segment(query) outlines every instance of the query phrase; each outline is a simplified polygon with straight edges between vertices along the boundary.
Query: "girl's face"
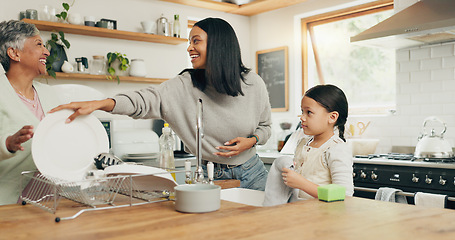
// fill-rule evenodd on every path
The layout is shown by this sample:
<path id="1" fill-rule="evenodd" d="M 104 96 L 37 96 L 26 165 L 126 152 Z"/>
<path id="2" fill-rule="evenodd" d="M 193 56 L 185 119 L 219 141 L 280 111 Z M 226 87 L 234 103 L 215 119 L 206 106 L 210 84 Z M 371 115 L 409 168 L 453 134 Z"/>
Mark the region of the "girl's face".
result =
<path id="1" fill-rule="evenodd" d="M 301 102 L 301 106 L 302 116 L 300 114 L 301 126 L 304 131 L 305 135 L 317 136 L 326 133 L 333 133 L 333 128 L 336 121 L 338 117 L 338 112 L 328 112 L 326 109 L 313 99 L 306 96 L 304 96 Z"/>
<path id="2" fill-rule="evenodd" d="M 46 59 L 49 55 L 49 51 L 45 47 L 42 38 L 38 35 L 28 38 L 25 41 L 23 49 L 17 52 L 21 65 L 25 66 L 26 69 L 31 69 L 32 71 L 36 71 L 36 74 L 41 75 L 46 73 Z"/>
<path id="3" fill-rule="evenodd" d="M 206 65 L 207 51 L 207 33 L 200 28 L 196 26 L 194 26 L 191 31 L 189 37 L 189 46 L 187 50 L 190 56 L 192 64 L 194 69 L 205 69 Z"/>

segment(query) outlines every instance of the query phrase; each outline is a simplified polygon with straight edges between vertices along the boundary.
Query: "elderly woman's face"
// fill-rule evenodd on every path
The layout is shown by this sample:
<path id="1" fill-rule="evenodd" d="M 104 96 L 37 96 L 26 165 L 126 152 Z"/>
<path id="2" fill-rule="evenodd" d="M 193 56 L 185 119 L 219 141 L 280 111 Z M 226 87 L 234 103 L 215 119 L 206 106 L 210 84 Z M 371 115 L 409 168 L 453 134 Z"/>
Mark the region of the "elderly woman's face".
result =
<path id="1" fill-rule="evenodd" d="M 194 69 L 205 69 L 206 65 L 207 51 L 207 33 L 200 28 L 196 26 L 194 26 L 191 31 L 189 37 L 189 46 L 187 50 L 190 56 L 192 64 Z"/>
<path id="2" fill-rule="evenodd" d="M 36 71 L 38 75 L 45 74 L 46 72 L 46 59 L 49 55 L 49 51 L 45 47 L 45 45 L 41 37 L 38 34 L 37 36 L 31 37 L 26 39 L 23 50 L 19 51 L 20 61 L 21 65 L 22 65 L 28 69 Z"/>

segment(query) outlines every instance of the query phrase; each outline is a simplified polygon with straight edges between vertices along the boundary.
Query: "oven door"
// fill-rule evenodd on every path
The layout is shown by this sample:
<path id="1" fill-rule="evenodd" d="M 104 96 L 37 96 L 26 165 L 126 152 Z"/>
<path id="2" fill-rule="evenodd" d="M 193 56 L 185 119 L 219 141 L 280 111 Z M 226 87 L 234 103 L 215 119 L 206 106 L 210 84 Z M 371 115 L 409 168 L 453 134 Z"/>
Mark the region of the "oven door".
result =
<path id="1" fill-rule="evenodd" d="M 359 197 L 374 199 L 378 189 L 382 187 L 386 187 L 398 189 L 403 191 L 402 195 L 406 196 L 409 204 L 414 204 L 414 195 L 416 192 L 420 192 L 436 194 L 441 194 L 449 196 L 449 201 L 447 201 L 447 208 L 455 209 L 455 201 L 450 201 L 455 199 L 454 183 L 452 182 L 455 175 L 454 169 L 418 168 L 412 167 L 385 165 L 380 165 L 362 164 L 354 163 L 354 196 Z M 447 179 L 447 184 L 441 185 L 438 181 L 440 178 Z M 425 181 L 427 178 L 432 180 L 430 184 Z M 417 182 L 413 181 L 413 178 L 418 178 Z"/>

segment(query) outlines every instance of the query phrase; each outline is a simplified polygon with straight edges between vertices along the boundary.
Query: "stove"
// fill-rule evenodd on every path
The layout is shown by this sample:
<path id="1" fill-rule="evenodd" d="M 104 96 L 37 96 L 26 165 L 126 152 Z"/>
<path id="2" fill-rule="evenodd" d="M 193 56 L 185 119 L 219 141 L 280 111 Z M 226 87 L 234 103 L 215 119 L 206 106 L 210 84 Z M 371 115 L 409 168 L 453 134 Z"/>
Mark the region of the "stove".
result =
<path id="1" fill-rule="evenodd" d="M 414 204 L 413 196 L 417 192 L 421 192 L 448 195 L 447 208 L 455 209 L 455 178 L 455 158 L 441 159 L 416 158 L 411 154 L 388 153 L 390 154 L 377 154 L 354 157 L 354 173 L 353 171 L 355 191 L 354 196 L 363 197 L 374 199 L 377 189 L 381 187 L 388 187 L 402 190 L 407 197 L 408 203 Z"/>

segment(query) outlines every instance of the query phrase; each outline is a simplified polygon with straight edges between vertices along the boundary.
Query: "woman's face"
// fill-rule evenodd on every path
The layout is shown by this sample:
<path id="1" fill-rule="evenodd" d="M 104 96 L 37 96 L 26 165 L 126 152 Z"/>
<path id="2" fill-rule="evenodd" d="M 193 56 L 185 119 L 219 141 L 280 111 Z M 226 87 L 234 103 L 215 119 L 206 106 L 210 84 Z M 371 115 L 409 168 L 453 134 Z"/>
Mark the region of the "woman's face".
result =
<path id="1" fill-rule="evenodd" d="M 196 26 L 194 26 L 191 31 L 189 37 L 189 46 L 187 50 L 190 56 L 192 64 L 194 69 L 205 69 L 206 65 L 207 54 L 207 33 L 200 28 Z"/>
<path id="2" fill-rule="evenodd" d="M 20 63 L 23 66 L 27 69 L 34 71 L 39 75 L 46 73 L 46 59 L 50 52 L 46 49 L 42 39 L 39 35 L 35 35 L 37 36 L 31 37 L 26 39 L 23 50 L 19 51 Z"/>

